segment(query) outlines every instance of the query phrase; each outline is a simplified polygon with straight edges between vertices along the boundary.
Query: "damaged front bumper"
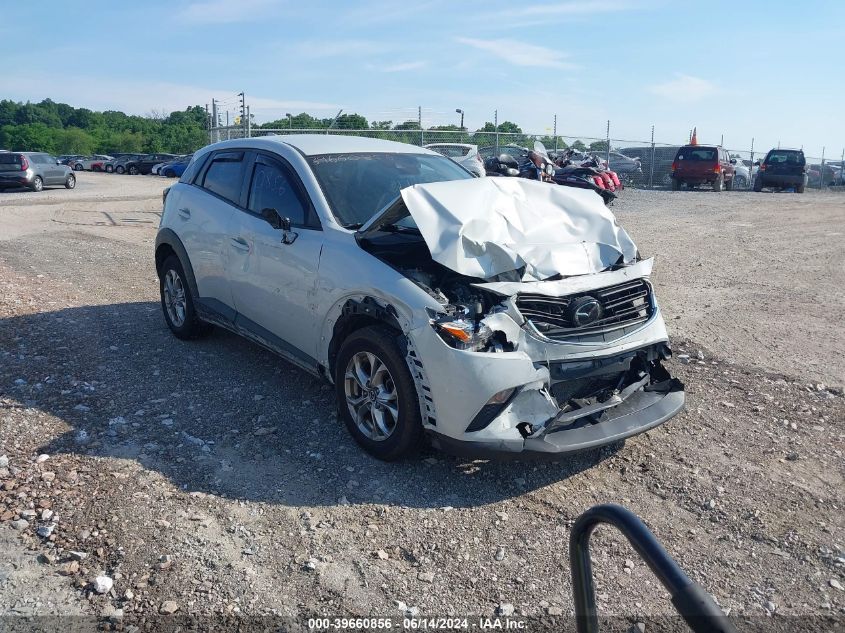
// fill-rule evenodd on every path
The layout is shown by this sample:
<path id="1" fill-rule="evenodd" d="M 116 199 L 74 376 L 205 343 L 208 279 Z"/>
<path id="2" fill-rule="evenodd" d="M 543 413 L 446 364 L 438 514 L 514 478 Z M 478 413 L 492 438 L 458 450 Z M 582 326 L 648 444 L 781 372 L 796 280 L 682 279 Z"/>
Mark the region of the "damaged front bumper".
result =
<path id="1" fill-rule="evenodd" d="M 683 384 L 670 376 L 661 363 L 671 355 L 664 325 L 658 309 L 642 328 L 609 344 L 558 343 L 539 342 L 529 329 L 514 325 L 509 338 L 516 336 L 516 351 L 499 353 L 459 351 L 448 347 L 435 335 L 427 341 L 418 341 L 417 350 L 425 350 L 422 360 L 428 371 L 426 388 L 438 411 L 426 428 L 434 445 L 446 451 L 465 455 L 480 456 L 507 453 L 568 454 L 614 443 L 656 427 L 678 413 L 684 406 Z M 511 389 L 512 393 L 504 400 L 493 397 Z M 434 366 L 448 370 L 430 371 Z"/>

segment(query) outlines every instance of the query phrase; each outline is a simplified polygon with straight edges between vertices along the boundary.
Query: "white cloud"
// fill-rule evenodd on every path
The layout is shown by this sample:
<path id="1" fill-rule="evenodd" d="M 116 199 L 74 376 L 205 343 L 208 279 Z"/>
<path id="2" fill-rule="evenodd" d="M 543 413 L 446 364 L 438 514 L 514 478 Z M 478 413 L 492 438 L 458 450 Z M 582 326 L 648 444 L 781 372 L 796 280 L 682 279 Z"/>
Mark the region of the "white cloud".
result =
<path id="1" fill-rule="evenodd" d="M 0 74 L 0 93 L 13 99 L 39 101 L 45 98 L 95 110 L 117 109 L 130 114 L 143 114 L 152 110 L 177 111 L 193 105 L 210 105 L 212 96 L 230 103 L 230 109 L 235 110 L 238 98 L 231 89 L 195 86 L 167 82 L 109 79 L 81 75 L 43 74 L 32 74 L 22 75 Z M 260 111 L 335 111 L 341 107 L 337 104 L 302 100 L 283 100 L 254 95 L 247 92 L 246 101 L 254 114 Z"/>
<path id="2" fill-rule="evenodd" d="M 267 11 L 278 5 L 274 0 L 203 0 L 190 4 L 177 13 L 177 17 L 184 21 L 201 24 L 226 24 L 261 20 L 267 18 Z"/>
<path id="3" fill-rule="evenodd" d="M 408 71 L 426 67 L 426 61 L 414 61 L 412 62 L 404 62 L 381 66 L 373 65 L 373 69 L 388 73 Z"/>
<path id="4" fill-rule="evenodd" d="M 516 66 L 543 67 L 566 69 L 577 68 L 576 64 L 564 60 L 569 56 L 562 52 L 549 48 L 508 39 L 478 39 L 459 37 L 456 41 L 488 53 Z"/>
<path id="5" fill-rule="evenodd" d="M 390 47 L 382 43 L 369 40 L 348 39 L 342 40 L 332 39 L 334 40 L 308 40 L 296 43 L 291 49 L 294 54 L 301 56 L 305 59 L 322 59 L 345 56 L 356 56 L 381 54 L 389 51 Z"/>
<path id="6" fill-rule="evenodd" d="M 718 86 L 714 83 L 705 79 L 680 73 L 675 73 L 675 79 L 651 86 L 647 89 L 652 93 L 672 101 L 683 103 L 690 103 L 699 101 L 718 92 Z"/>

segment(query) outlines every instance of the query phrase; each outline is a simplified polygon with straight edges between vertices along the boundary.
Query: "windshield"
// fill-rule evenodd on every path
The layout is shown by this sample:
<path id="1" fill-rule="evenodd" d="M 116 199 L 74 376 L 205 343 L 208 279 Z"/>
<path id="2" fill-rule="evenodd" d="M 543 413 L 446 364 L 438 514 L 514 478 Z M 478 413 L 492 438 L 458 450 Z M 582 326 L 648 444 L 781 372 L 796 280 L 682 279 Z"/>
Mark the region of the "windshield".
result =
<path id="1" fill-rule="evenodd" d="M 679 160 L 700 161 L 716 161 L 716 149 L 711 148 L 683 147 L 678 153 L 677 157 Z"/>
<path id="2" fill-rule="evenodd" d="M 417 184 L 474 178 L 471 174 L 449 159 L 441 156 L 399 153 L 350 153 L 321 155 L 310 157 L 309 162 L 336 219 L 347 228 L 360 227 L 376 213 L 398 196 L 401 189 Z"/>
<path id="3" fill-rule="evenodd" d="M 768 164 L 780 164 L 805 165 L 805 159 L 802 152 L 794 151 L 772 150 L 764 161 Z"/>

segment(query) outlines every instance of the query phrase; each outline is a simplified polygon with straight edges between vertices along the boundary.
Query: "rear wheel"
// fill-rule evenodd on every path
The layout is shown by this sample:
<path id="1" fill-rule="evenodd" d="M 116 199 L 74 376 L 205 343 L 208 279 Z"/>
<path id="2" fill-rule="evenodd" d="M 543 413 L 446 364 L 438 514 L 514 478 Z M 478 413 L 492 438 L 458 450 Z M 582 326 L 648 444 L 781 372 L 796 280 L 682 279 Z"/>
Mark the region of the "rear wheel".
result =
<path id="1" fill-rule="evenodd" d="M 734 178 L 730 178 L 732 179 L 725 181 L 724 186 L 725 190 L 730 191 L 734 190 L 733 189 L 734 182 Z"/>
<path id="2" fill-rule="evenodd" d="M 370 454 L 381 460 L 392 461 L 412 456 L 420 449 L 424 439 L 418 397 L 413 380 L 404 357 L 404 352 L 397 343 L 398 332 L 384 326 L 372 326 L 354 332 L 343 343 L 338 354 L 335 367 L 335 383 L 340 415 L 356 442 Z"/>
<path id="3" fill-rule="evenodd" d="M 125 167 L 121 165 L 119 165 L 113 170 L 118 174 L 124 174 L 125 172 Z"/>
<path id="4" fill-rule="evenodd" d="M 764 182 L 763 184 L 762 178 L 759 176 L 755 179 L 753 189 L 756 192 L 762 192 Z"/>
<path id="5" fill-rule="evenodd" d="M 84 166 L 80 163 L 76 163 L 73 167 L 74 172 L 75 171 L 79 171 L 83 170 Z"/>
<path id="6" fill-rule="evenodd" d="M 43 190 L 43 179 L 39 176 L 35 176 L 30 187 L 32 191 L 39 192 Z"/>
<path id="7" fill-rule="evenodd" d="M 799 193 L 804 193 L 805 191 L 805 185 L 806 184 L 802 183 L 796 186 L 796 192 Z"/>
<path id="8" fill-rule="evenodd" d="M 723 191 L 724 187 L 724 176 L 719 174 L 713 182 L 713 191 L 718 192 Z"/>
<path id="9" fill-rule="evenodd" d="M 128 169 L 128 173 L 131 175 L 138 175 L 139 171 L 138 167 L 134 165 L 130 165 Z"/>
<path id="10" fill-rule="evenodd" d="M 181 262 L 177 256 L 172 255 L 165 260 L 160 271 L 160 289 L 161 303 L 166 323 L 176 337 L 184 340 L 197 338 L 206 334 L 211 330 L 211 326 L 200 320 L 195 310 L 193 300 Z"/>
<path id="11" fill-rule="evenodd" d="M 679 191 L 681 187 L 681 185 L 680 181 L 672 177 L 671 182 L 671 190 L 674 191 Z"/>
<path id="12" fill-rule="evenodd" d="M 165 171 L 163 175 L 166 177 L 171 178 L 175 177 L 175 173 L 173 170 L 169 169 Z"/>
<path id="13" fill-rule="evenodd" d="M 71 189 L 75 188 L 76 184 L 76 179 L 75 175 L 71 174 L 69 174 L 66 179 L 65 184 L 64 182 L 66 189 Z"/>
<path id="14" fill-rule="evenodd" d="M 105 172 L 108 173 L 112 173 L 114 169 L 113 166 L 110 165 L 106 165 L 105 168 Z"/>

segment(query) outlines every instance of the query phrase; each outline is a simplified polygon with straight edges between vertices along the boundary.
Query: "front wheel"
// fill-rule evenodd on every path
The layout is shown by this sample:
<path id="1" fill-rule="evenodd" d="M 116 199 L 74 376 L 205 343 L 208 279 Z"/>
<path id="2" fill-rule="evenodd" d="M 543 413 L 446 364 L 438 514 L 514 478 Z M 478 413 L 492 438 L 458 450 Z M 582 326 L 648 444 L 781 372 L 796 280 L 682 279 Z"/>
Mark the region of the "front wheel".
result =
<path id="1" fill-rule="evenodd" d="M 168 178 L 172 178 L 175 177 L 175 172 L 172 170 L 166 170 L 163 175 Z"/>
<path id="2" fill-rule="evenodd" d="M 76 179 L 74 175 L 73 174 L 69 174 L 65 182 L 65 186 L 67 189 L 71 189 L 75 188 L 76 184 Z"/>
<path id="3" fill-rule="evenodd" d="M 197 338 L 210 332 L 211 326 L 200 320 L 196 312 L 186 276 L 179 257 L 172 255 L 165 260 L 160 271 L 160 289 L 161 303 L 166 323 L 176 337 L 185 340 Z"/>
<path id="4" fill-rule="evenodd" d="M 39 176 L 35 176 L 32 182 L 31 187 L 32 191 L 37 192 L 41 192 L 43 189 L 43 179 Z"/>
<path id="5" fill-rule="evenodd" d="M 114 169 L 113 166 L 109 165 L 108 164 L 105 168 L 105 172 L 108 173 L 112 173 Z"/>
<path id="6" fill-rule="evenodd" d="M 83 170 L 84 166 L 80 163 L 78 163 L 73 166 L 73 170 L 75 171 L 79 171 Z"/>
<path id="7" fill-rule="evenodd" d="M 118 174 L 124 174 L 125 172 L 125 167 L 121 165 L 120 165 L 116 167 L 114 171 Z"/>
<path id="8" fill-rule="evenodd" d="M 402 335 L 385 326 L 371 326 L 354 332 L 342 343 L 335 365 L 335 383 L 339 412 L 348 430 L 358 444 L 374 457 L 387 462 L 412 456 L 418 452 L 423 442 L 423 432 L 417 392 L 402 351 L 397 341 Z"/>
<path id="9" fill-rule="evenodd" d="M 128 171 L 129 175 L 138 175 L 139 171 L 138 167 L 134 165 L 130 165 L 132 166 L 129 166 Z"/>
<path id="10" fill-rule="evenodd" d="M 745 177 L 741 176 L 735 176 L 734 180 L 736 187 L 740 188 L 741 189 L 745 189 L 747 186 L 747 181 Z"/>

